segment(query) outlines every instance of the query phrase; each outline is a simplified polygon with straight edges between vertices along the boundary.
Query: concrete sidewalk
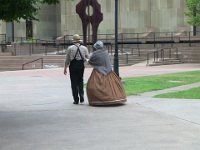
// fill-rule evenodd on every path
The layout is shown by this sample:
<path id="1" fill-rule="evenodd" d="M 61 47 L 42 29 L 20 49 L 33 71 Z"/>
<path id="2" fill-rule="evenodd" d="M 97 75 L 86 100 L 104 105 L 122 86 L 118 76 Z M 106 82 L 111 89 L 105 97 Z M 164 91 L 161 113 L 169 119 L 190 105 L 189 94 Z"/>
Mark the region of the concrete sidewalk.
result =
<path id="1" fill-rule="evenodd" d="M 35 70 L 26 71 L 6 72 L 0 72 L 0 150 L 122 150 L 126 149 L 137 150 L 200 150 L 200 102 L 197 100 L 155 99 L 151 97 L 152 93 L 145 93 L 140 96 L 130 96 L 126 105 L 111 107 L 93 107 L 89 106 L 87 100 L 84 104 L 78 105 L 73 105 L 71 93 L 69 76 L 64 76 L 62 67 L 57 69 Z M 119 68 L 121 77 L 138 76 L 150 75 L 197 70 L 200 70 L 200 64 L 181 64 L 177 65 L 150 67 L 139 65 Z M 85 82 L 88 79 L 92 69 L 88 67 L 85 72 Z"/>
<path id="2" fill-rule="evenodd" d="M 161 112 L 166 114 L 171 115 L 180 119 L 190 122 L 194 124 L 200 125 L 200 116 L 199 118 L 200 110 L 200 100 L 192 99 L 178 99 L 172 98 L 174 99 L 162 98 L 153 98 L 153 96 L 165 93 L 175 92 L 180 91 L 187 90 L 193 88 L 199 87 L 200 89 L 200 82 L 196 83 L 191 84 L 167 89 L 149 92 L 143 93 L 138 96 L 130 96 L 129 98 L 135 103 L 141 105 L 145 107 L 150 108 L 157 112 Z"/>

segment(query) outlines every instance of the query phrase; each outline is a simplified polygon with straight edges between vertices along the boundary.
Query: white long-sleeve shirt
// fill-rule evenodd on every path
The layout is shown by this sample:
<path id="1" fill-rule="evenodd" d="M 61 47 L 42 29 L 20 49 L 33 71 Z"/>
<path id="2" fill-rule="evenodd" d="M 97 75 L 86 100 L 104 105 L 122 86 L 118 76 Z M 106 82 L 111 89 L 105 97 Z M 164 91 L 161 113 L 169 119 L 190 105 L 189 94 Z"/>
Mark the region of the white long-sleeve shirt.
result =
<path id="1" fill-rule="evenodd" d="M 81 54 L 85 62 L 86 59 L 89 59 L 89 53 L 87 47 L 83 46 L 85 45 L 80 45 L 79 43 L 75 43 L 75 44 L 69 47 L 68 47 L 66 56 L 65 65 L 66 67 L 69 66 L 71 60 L 73 60 L 78 49 L 78 47 L 79 47 Z M 77 60 L 81 60 L 82 59 L 79 53 L 77 53 L 76 58 Z"/>

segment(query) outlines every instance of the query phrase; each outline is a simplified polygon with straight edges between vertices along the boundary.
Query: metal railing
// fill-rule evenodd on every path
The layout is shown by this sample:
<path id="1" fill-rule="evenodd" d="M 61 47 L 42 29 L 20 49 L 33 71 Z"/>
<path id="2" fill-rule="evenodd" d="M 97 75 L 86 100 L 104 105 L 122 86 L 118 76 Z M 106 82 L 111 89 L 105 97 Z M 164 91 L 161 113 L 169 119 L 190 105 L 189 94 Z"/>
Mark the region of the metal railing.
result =
<path id="1" fill-rule="evenodd" d="M 126 59 L 126 64 L 130 63 L 129 62 L 129 59 L 128 58 L 129 54 L 126 52 L 125 51 Z"/>
<path id="2" fill-rule="evenodd" d="M 43 58 L 39 58 L 25 63 L 23 64 L 22 65 L 22 70 L 24 70 L 25 65 L 27 65 L 37 61 L 41 60 L 41 69 L 43 69 Z"/>
<path id="3" fill-rule="evenodd" d="M 7 46 L 6 41 L 7 40 L 2 40 L 0 43 L 0 48 L 2 52 L 5 52 Z"/>
<path id="4" fill-rule="evenodd" d="M 175 58 L 178 59 L 179 59 L 178 52 L 178 48 L 176 47 L 174 48 L 165 48 L 159 49 L 153 52 L 149 53 L 147 53 L 147 65 L 151 64 L 150 63 L 150 59 L 152 58 L 153 59 L 153 63 L 162 62 L 160 61 L 165 61 L 166 57 L 168 59 L 172 59 L 172 50 L 175 49 Z M 150 56 L 153 55 L 153 57 Z"/>
<path id="5" fill-rule="evenodd" d="M 127 47 L 132 50 L 131 52 L 136 54 L 137 52 L 140 57 L 140 51 L 143 47 L 147 47 L 156 48 L 163 44 L 167 45 L 167 47 L 174 47 L 174 44 L 182 44 L 184 43 L 189 45 L 187 46 L 192 46 L 193 43 L 199 43 L 200 45 L 200 32 L 197 32 L 197 36 L 193 36 L 192 32 L 188 31 L 183 31 L 185 32 L 155 32 L 133 33 L 121 33 L 119 34 L 118 43 L 120 51 L 118 51 L 122 53 L 126 52 Z M 37 39 L 27 39 L 24 37 L 17 37 L 13 38 L 16 40 L 12 43 L 12 51 L 17 55 L 23 55 L 42 54 L 46 55 L 53 54 L 60 54 L 64 55 L 63 50 L 68 48 L 68 46 L 72 45 L 72 41 L 71 40 L 73 35 L 66 35 L 62 37 L 53 40 Z M 109 51 L 112 55 L 114 48 L 114 34 L 98 34 L 98 40 L 102 40 L 104 42 L 105 46 Z M 89 49 L 89 51 L 91 50 L 92 52 L 92 42 L 88 41 L 87 45 Z"/>

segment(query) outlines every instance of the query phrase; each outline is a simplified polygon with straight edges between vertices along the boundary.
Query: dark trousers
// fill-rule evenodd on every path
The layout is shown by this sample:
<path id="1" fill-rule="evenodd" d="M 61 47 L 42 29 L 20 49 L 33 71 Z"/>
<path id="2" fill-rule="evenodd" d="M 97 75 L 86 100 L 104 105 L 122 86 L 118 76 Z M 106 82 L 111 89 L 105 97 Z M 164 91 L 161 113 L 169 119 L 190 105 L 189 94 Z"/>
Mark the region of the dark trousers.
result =
<path id="1" fill-rule="evenodd" d="M 78 104 L 79 100 L 80 98 L 80 101 L 84 101 L 84 88 L 83 90 L 84 85 L 83 81 L 84 67 L 77 69 L 78 70 L 69 67 L 70 71 L 70 76 L 71 84 L 73 99 L 74 97 L 74 102 L 77 102 Z"/>

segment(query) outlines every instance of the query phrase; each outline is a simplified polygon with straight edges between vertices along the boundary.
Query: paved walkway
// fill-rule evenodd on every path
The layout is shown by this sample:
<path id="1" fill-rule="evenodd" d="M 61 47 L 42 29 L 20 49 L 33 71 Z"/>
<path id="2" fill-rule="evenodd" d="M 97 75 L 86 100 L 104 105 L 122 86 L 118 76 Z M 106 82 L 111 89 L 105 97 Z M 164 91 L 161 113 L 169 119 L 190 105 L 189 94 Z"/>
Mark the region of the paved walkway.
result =
<path id="1" fill-rule="evenodd" d="M 126 149 L 135 150 L 200 150 L 200 101 L 196 100 L 162 99 L 156 99 L 152 98 L 155 92 L 144 93 L 139 96 L 130 96 L 126 105 L 114 107 L 90 107 L 87 102 L 80 105 L 73 105 L 72 101 L 69 76 L 64 76 L 62 67 L 57 69 L 35 70 L 27 71 L 5 72 L 0 72 L 0 150 L 122 150 Z M 180 72 L 196 70 L 200 70 L 200 64 L 183 64 L 167 66 L 148 67 L 142 64 L 134 66 L 124 67 L 119 69 L 121 77 L 139 76 Z M 170 90 L 177 90 L 194 87 L 192 86 L 200 87 L 199 83 L 175 88 Z M 91 72 L 91 68 L 87 68 L 85 72 L 85 80 L 86 82 Z M 157 93 L 162 93 L 167 91 L 157 91 Z"/>

